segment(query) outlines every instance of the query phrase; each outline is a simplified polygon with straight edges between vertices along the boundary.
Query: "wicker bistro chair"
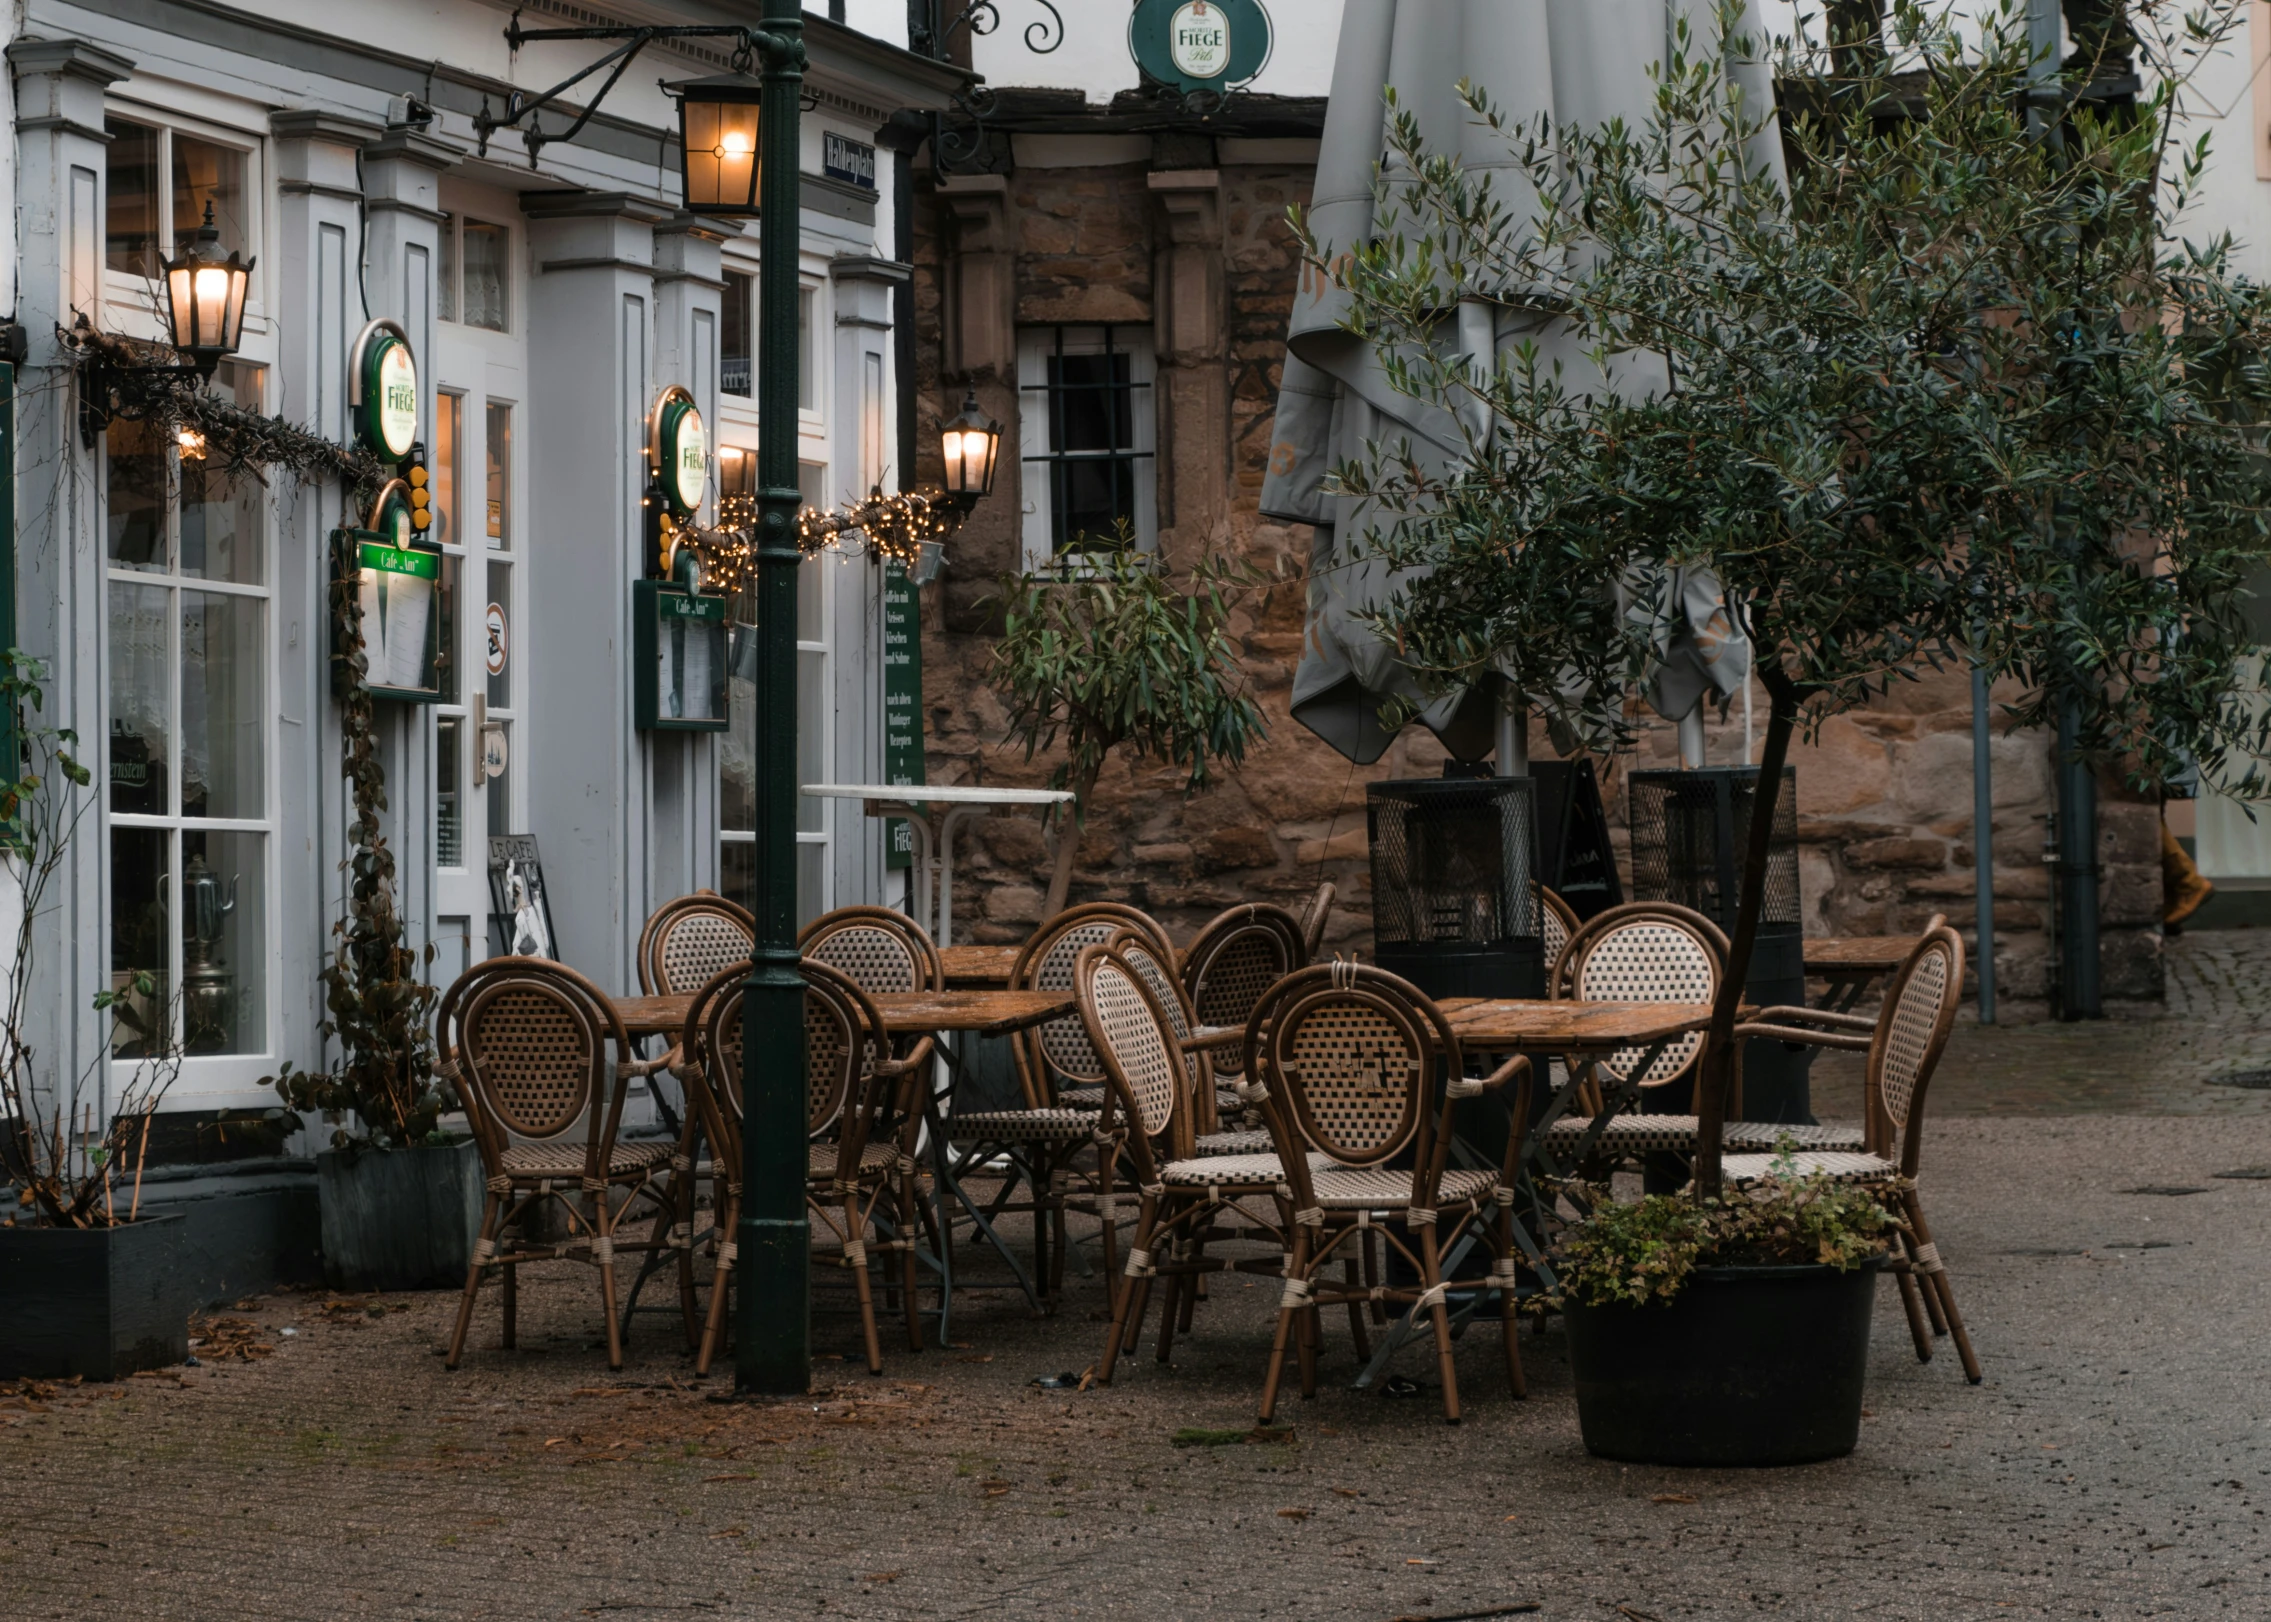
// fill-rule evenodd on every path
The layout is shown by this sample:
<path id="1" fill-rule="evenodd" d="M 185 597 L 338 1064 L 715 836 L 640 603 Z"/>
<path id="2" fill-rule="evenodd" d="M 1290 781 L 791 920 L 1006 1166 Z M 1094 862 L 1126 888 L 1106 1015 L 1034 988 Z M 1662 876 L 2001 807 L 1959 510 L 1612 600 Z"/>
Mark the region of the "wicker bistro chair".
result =
<path id="1" fill-rule="evenodd" d="M 1035 1279 L 1045 1298 L 1060 1292 L 1067 1244 L 1064 1195 L 1077 1182 L 1097 1182 L 1079 1163 L 1097 1144 L 1097 1120 L 1106 1096 L 1102 1065 L 1075 1012 L 1016 1036 L 1012 1049 L 1026 1105 L 1020 1109 L 955 1112 L 945 1119 L 948 1140 L 962 1153 L 956 1175 L 981 1162 L 1007 1159 L 1010 1170 L 997 1196 L 987 1203 L 988 1220 L 1004 1212 L 1029 1212 L 1033 1223 Z M 1078 953 L 1129 928 L 1143 933 L 1161 958 L 1172 961 L 1173 949 L 1160 925 L 1137 909 L 1114 903 L 1091 903 L 1065 910 L 1044 924 L 1022 947 L 1010 978 L 1011 989 L 1071 990 Z"/>
<path id="2" fill-rule="evenodd" d="M 754 919 L 747 910 L 710 890 L 699 890 L 667 902 L 652 914 L 645 925 L 635 954 L 642 995 L 686 995 L 698 990 L 726 967 L 748 959 L 755 933 Z"/>
<path id="3" fill-rule="evenodd" d="M 1636 902 L 1608 909 L 1580 927 L 1565 946 L 1548 981 L 1555 999 L 1709 1002 L 1716 997 L 1729 946 L 1724 934 L 1703 914 L 1666 902 Z M 1543 1137 L 1548 1151 L 1565 1157 L 1583 1148 L 1588 1158 L 1618 1161 L 1650 1153 L 1693 1154 L 1698 1120 L 1692 1113 L 1618 1113 L 1602 1119 L 1603 1099 L 1596 1093 L 1585 1100 L 1589 1114 L 1568 1114 L 1551 1124 Z M 1645 1068 L 1646 1049 L 1622 1049 L 1603 1059 L 1599 1068 L 1616 1090 L 1631 1086 L 1647 1093 L 1690 1077 L 1702 1061 L 1708 1034 L 1699 1030 L 1666 1045 Z M 1810 1126 L 1730 1121 L 1725 1122 L 1725 1144 L 1736 1150 L 1772 1149 L 1785 1135 L 1805 1148 L 1859 1149 L 1864 1138 L 1861 1128 L 1834 1124 Z M 1739 1082 L 1727 1105 L 1730 1116 L 1740 1110 Z"/>
<path id="4" fill-rule="evenodd" d="M 1304 945 L 1303 964 L 1313 963 L 1322 947 L 1324 933 L 1331 914 L 1336 894 L 1336 887 L 1329 881 L 1320 883 L 1303 910 L 1300 925 Z"/>
<path id="5" fill-rule="evenodd" d="M 680 1191 L 670 1185 L 688 1167 L 669 1143 L 624 1143 L 617 1136 L 628 1081 L 653 1072 L 665 1062 L 636 1060 L 625 1028 L 605 994 L 575 970 L 549 960 L 504 956 L 473 966 L 444 993 L 437 1019 L 442 1051 L 439 1074 L 457 1089 L 487 1174 L 487 1203 L 444 1366 L 455 1369 L 460 1361 L 480 1285 L 491 1270 L 503 1274 L 503 1345 L 516 1344 L 517 1267 L 536 1260 L 575 1259 L 596 1267 L 606 1322 L 609 1367 L 622 1367 L 623 1332 L 615 1311 L 615 1262 L 619 1253 L 670 1248 L 679 1251 L 681 1308 L 692 1340 L 693 1290 L 690 1240 L 674 1219 Z M 528 1218 L 553 1204 L 565 1211 L 568 1239 L 538 1243 L 524 1234 Z M 618 1233 L 641 1200 L 651 1201 L 657 1216 L 648 1241 L 620 1241 Z"/>
<path id="6" fill-rule="evenodd" d="M 803 962 L 808 1134 L 806 1192 L 822 1259 L 849 1270 L 856 1292 L 869 1371 L 880 1374 L 882 1361 L 870 1272 L 871 1254 L 897 1252 L 910 1350 L 922 1349 L 915 1252 L 920 1197 L 914 1151 L 920 1118 L 919 1089 L 928 1059 L 888 1059 L 883 1018 L 861 986 L 829 964 L 809 958 Z M 706 1374 L 722 1338 L 742 1195 L 742 998 L 746 964 L 724 971 L 695 996 L 682 1039 L 682 1051 L 701 1057 L 683 1069 L 719 1170 L 717 1267 L 696 1363 L 696 1374 Z M 888 1215 L 888 1237 L 878 1231 L 881 1215 Z"/>
<path id="7" fill-rule="evenodd" d="M 1372 966 L 1334 964 L 1309 968 L 1275 988 L 1268 1028 L 1255 1044 L 1268 1093 L 1265 1103 L 1287 1183 L 1279 1194 L 1290 1208 L 1292 1242 L 1260 1419 L 1273 1417 L 1288 1344 L 1296 1342 L 1304 1397 L 1314 1396 L 1316 1314 L 1324 1305 L 1347 1305 L 1353 1318 L 1370 1301 L 1402 1302 L 1433 1320 L 1447 1423 L 1461 1418 L 1445 1294 L 1452 1288 L 1499 1289 L 1510 1302 L 1501 1315 L 1504 1355 L 1513 1395 L 1526 1395 L 1518 1343 L 1511 1213 L 1529 1113 L 1531 1062 L 1517 1054 L 1484 1079 L 1467 1079 L 1461 1045 L 1440 1010 L 1411 984 Z M 1515 1088 L 1503 1164 L 1497 1169 L 1449 1169 L 1453 1106 L 1512 1082 Z M 1334 1284 L 1323 1273 L 1335 1256 L 1376 1235 L 1406 1259 L 1419 1277 L 1417 1286 Z M 1444 1279 L 1441 1262 L 1471 1229 L 1490 1259 L 1488 1276 L 1470 1280 Z M 1438 1070 L 1444 1078 L 1441 1105 L 1436 1105 Z"/>
<path id="8" fill-rule="evenodd" d="M 1186 1330 L 1203 1275 L 1233 1264 L 1203 1252 L 1225 1210 L 1241 1210 L 1248 1222 L 1276 1240 L 1275 1255 L 1240 1265 L 1282 1273 L 1284 1221 L 1276 1212 L 1284 1175 L 1276 1153 L 1192 1158 L 1175 1154 L 1175 1142 L 1188 1139 L 1189 1063 L 1177 1031 L 1184 1019 L 1137 958 L 1142 946 L 1126 938 L 1084 950 L 1075 966 L 1082 1019 L 1107 1071 L 1108 1091 L 1099 1126 L 1106 1206 L 1116 1201 L 1111 1182 L 1123 1160 L 1138 1190 L 1136 1224 L 1123 1275 L 1115 1284 L 1111 1329 L 1096 1378 L 1108 1385 L 1121 1352 L 1133 1349 L 1146 1311 L 1153 1278 L 1165 1279 L 1158 1357 L 1166 1362 L 1178 1327 Z M 1255 1220 L 1254 1203 L 1270 1206 L 1270 1214 Z"/>
<path id="9" fill-rule="evenodd" d="M 1556 970 L 1560 967 L 1567 944 L 1581 929 L 1580 921 L 1564 899 L 1554 890 L 1540 883 L 1532 883 L 1540 906 L 1541 941 L 1544 959 L 1550 970 Z"/>
<path id="10" fill-rule="evenodd" d="M 1968 1380 L 1976 1385 L 1983 1376 L 1953 1294 L 1947 1269 L 1923 1212 L 1916 1185 L 1927 1089 L 1954 1024 L 1964 969 L 1964 948 L 1960 936 L 1936 915 L 1888 990 L 1874 1019 L 1816 1009 L 1775 1006 L 1735 1030 L 1738 1037 L 1762 1037 L 1866 1051 L 1867 1149 L 1857 1152 L 1798 1147 L 1785 1154 L 1728 1154 L 1722 1171 L 1729 1184 L 1751 1182 L 1788 1171 L 1846 1181 L 1900 1181 L 1898 1196 L 1907 1227 L 1892 1263 L 1920 1361 L 1930 1361 L 1934 1335 L 1952 1333 Z"/>
<path id="11" fill-rule="evenodd" d="M 1250 903 L 1227 910 L 1205 925 L 1182 956 L 1182 981 L 1197 1019 L 1208 1027 L 1242 1027 L 1266 989 L 1310 961 L 1302 926 L 1287 910 L 1270 904 Z M 1214 1066 L 1219 1074 L 1235 1078 L 1239 1059 L 1228 1055 Z M 1213 1131 L 1213 1099 L 1206 1100 L 1199 1125 L 1201 1131 Z"/>
<path id="12" fill-rule="evenodd" d="M 881 907 L 853 906 L 835 909 L 813 920 L 798 935 L 799 952 L 832 966 L 870 995 L 937 991 L 945 986 L 945 972 L 936 946 L 922 926 L 903 913 Z M 926 1064 L 935 1052 L 935 1036 L 925 1034 L 896 1056 L 907 1064 Z"/>

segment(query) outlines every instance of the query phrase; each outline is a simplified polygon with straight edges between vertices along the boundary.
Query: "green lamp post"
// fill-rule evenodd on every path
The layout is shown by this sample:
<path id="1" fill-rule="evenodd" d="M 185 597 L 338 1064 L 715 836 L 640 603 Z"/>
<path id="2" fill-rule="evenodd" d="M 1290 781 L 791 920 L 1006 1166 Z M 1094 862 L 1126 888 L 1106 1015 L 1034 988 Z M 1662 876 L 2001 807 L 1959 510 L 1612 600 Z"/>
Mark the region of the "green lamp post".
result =
<path id="1" fill-rule="evenodd" d="M 799 343 L 799 99 L 805 61 L 800 0 L 765 0 L 763 27 L 754 37 L 761 78 L 740 70 L 679 85 L 686 207 L 697 214 L 759 217 L 764 248 L 760 269 L 756 560 L 757 650 L 752 756 L 756 786 L 755 942 L 743 999 L 743 1198 L 737 1234 L 736 1386 L 752 1394 L 802 1394 L 809 1385 L 809 1228 L 805 1198 L 806 1119 L 802 981 L 796 937 L 796 641 Z"/>

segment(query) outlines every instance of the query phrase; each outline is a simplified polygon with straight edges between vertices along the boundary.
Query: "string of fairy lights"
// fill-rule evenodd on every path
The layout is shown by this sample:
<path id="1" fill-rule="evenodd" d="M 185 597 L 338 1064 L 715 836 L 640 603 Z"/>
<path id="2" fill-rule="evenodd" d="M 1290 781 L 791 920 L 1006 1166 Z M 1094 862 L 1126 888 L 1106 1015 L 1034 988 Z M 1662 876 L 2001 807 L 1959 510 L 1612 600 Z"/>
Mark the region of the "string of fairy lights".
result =
<path id="1" fill-rule="evenodd" d="M 797 515 L 796 538 L 799 551 L 809 557 L 830 548 L 855 549 L 863 546 L 870 556 L 912 570 L 926 545 L 943 541 L 957 525 L 954 510 L 942 499 L 911 492 L 888 494 L 876 490 L 863 500 L 832 509 L 804 506 Z M 754 580 L 757 503 L 752 493 L 732 492 L 719 497 L 717 525 L 711 527 L 677 526 L 679 544 L 690 544 L 700 560 L 705 588 L 733 594 Z"/>

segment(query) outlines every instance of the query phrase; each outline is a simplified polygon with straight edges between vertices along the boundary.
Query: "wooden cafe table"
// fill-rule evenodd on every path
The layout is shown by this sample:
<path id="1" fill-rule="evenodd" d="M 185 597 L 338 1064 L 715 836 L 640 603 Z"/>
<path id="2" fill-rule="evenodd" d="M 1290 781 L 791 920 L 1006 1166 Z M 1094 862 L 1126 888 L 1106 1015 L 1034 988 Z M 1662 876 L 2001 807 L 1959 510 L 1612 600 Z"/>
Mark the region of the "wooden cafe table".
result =
<path id="1" fill-rule="evenodd" d="M 1808 977 L 1824 979 L 1828 984 L 1818 1006 L 1830 1011 L 1849 1012 L 1878 977 L 1895 972 L 1917 947 L 1922 937 L 1910 935 L 1811 937 L 1804 941 L 1804 972 Z"/>
<path id="2" fill-rule="evenodd" d="M 948 988 L 973 989 L 1003 989 L 1009 985 L 1015 963 L 1022 948 L 1015 946 L 989 945 L 957 945 L 939 949 Z"/>

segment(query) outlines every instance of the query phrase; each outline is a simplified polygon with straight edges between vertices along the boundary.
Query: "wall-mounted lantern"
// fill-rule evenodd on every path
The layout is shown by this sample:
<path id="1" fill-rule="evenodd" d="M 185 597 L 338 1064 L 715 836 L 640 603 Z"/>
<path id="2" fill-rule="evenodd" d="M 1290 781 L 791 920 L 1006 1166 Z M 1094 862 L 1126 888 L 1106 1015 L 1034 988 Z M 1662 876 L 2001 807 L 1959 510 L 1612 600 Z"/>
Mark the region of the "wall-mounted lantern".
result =
<path id="1" fill-rule="evenodd" d="M 948 502 L 966 513 L 990 492 L 994 481 L 1002 426 L 984 413 L 970 389 L 960 412 L 942 428 L 943 483 Z"/>
<path id="2" fill-rule="evenodd" d="M 192 369 L 209 381 L 221 360 L 239 348 L 250 274 L 256 261 L 243 260 L 235 250 L 222 256 L 211 201 L 207 200 L 203 222 L 179 257 L 163 260 L 169 327 L 174 347 L 189 358 Z"/>
<path id="3" fill-rule="evenodd" d="M 761 81 L 745 72 L 731 72 L 672 85 L 668 88 L 680 97 L 682 164 L 685 206 L 691 212 L 719 217 L 755 217 L 760 211 L 761 162 L 759 149 Z"/>

